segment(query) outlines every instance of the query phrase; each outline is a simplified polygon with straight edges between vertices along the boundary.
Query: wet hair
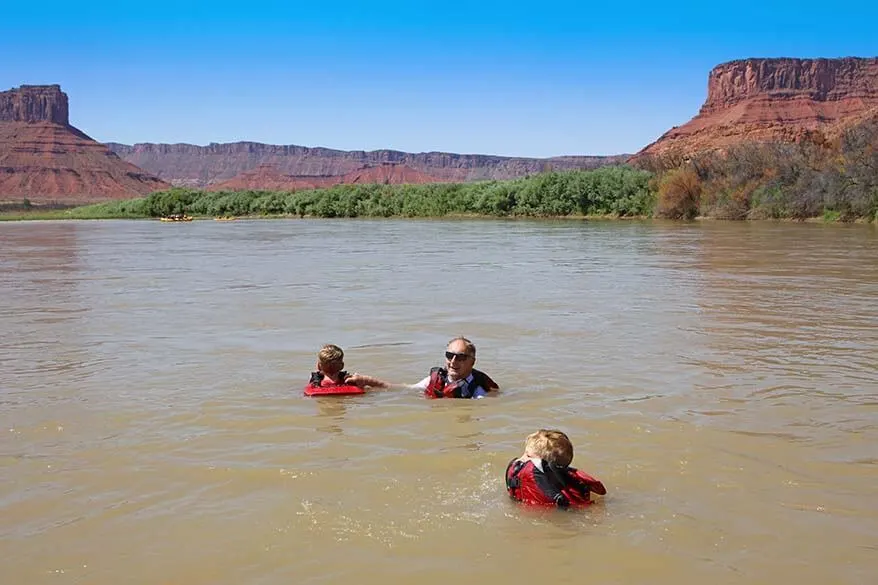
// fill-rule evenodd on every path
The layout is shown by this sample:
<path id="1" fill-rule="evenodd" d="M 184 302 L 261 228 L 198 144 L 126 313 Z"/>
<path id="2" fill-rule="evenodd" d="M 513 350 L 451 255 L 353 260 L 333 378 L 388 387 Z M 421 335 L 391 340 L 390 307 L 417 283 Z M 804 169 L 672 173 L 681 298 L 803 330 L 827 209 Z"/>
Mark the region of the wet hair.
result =
<path id="1" fill-rule="evenodd" d="M 452 339 L 446 344 L 446 348 L 456 341 L 460 341 L 464 342 L 465 346 L 465 352 L 473 357 L 477 356 L 476 355 L 476 348 L 472 341 L 463 336 L 459 336 Z"/>
<path id="2" fill-rule="evenodd" d="M 339 347 L 332 344 L 327 344 L 322 347 L 318 353 L 318 361 L 319 369 L 324 373 L 331 375 L 335 374 L 344 368 L 344 351 Z"/>
<path id="3" fill-rule="evenodd" d="M 557 430 L 552 430 L 542 429 L 529 435 L 526 440 L 525 445 L 526 453 L 531 456 L 540 458 L 557 467 L 566 467 L 570 465 L 573 459 L 573 446 L 567 435 L 561 431 Z"/>

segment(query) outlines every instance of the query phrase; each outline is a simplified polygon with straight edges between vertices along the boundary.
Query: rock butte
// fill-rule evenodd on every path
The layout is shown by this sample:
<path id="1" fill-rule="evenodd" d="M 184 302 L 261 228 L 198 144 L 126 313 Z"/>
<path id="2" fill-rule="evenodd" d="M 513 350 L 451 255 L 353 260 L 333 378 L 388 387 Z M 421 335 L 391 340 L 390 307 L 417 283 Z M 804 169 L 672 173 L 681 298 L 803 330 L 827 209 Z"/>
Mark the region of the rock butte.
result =
<path id="1" fill-rule="evenodd" d="M 788 58 L 735 60 L 716 67 L 709 73 L 707 99 L 697 115 L 684 125 L 671 129 L 636 155 L 691 154 L 701 151 L 719 149 L 743 142 L 796 141 L 811 130 L 832 134 L 878 113 L 878 58 L 848 58 L 833 59 L 798 59 Z"/>
<path id="2" fill-rule="evenodd" d="M 69 124 L 68 99 L 58 85 L 25 86 L 0 93 L 0 201 L 21 201 L 26 198 L 35 203 L 55 203 L 70 204 L 136 197 L 169 187 L 166 183 L 121 159 L 106 147 Z"/>

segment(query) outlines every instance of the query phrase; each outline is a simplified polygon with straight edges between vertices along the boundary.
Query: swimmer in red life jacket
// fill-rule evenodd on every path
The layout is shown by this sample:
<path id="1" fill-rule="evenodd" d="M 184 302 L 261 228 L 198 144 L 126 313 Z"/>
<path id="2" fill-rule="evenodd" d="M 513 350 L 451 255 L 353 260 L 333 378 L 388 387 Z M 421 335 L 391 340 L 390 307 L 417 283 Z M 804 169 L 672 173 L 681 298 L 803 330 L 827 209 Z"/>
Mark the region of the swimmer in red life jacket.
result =
<path id="1" fill-rule="evenodd" d="M 477 399 L 487 396 L 490 392 L 499 390 L 499 385 L 486 374 L 474 368 L 476 360 L 476 347 L 470 340 L 464 337 L 458 337 L 453 339 L 447 344 L 445 354 L 445 366 L 432 368 L 428 376 L 413 386 L 424 391 L 424 395 L 429 398 L 454 398 Z"/>
<path id="2" fill-rule="evenodd" d="M 312 372 L 309 382 L 305 388 L 305 394 L 310 395 L 351 394 L 363 393 L 366 388 L 388 388 L 389 384 L 373 377 L 355 373 L 351 375 L 344 371 L 344 352 L 338 345 L 328 344 L 322 347 L 318 353 L 316 366 L 317 372 Z"/>
<path id="3" fill-rule="evenodd" d="M 589 506 L 592 502 L 591 494 L 606 495 L 606 490 L 603 484 L 595 478 L 570 466 L 573 458 L 573 446 L 567 435 L 561 431 L 543 429 L 528 435 L 525 444 L 525 453 L 508 464 L 505 475 L 507 491 L 512 499 L 530 505 L 555 506 L 561 508 Z"/>
<path id="4" fill-rule="evenodd" d="M 445 359 L 444 367 L 435 367 L 430 370 L 429 375 L 414 385 L 394 384 L 375 379 L 386 388 L 410 388 L 422 391 L 427 398 L 450 398 L 479 399 L 500 390 L 498 384 L 486 374 L 474 368 L 476 360 L 476 346 L 466 337 L 457 337 L 448 342 L 444 355 Z M 348 383 L 359 384 L 361 378 L 357 373 L 348 379 Z"/>

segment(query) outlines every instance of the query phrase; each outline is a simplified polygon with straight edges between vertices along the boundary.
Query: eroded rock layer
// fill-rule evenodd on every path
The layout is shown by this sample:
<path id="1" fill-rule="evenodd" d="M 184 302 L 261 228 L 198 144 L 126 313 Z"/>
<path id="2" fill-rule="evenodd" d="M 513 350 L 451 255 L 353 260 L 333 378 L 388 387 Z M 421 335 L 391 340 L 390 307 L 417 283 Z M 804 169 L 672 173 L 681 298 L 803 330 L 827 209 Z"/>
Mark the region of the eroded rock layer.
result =
<path id="1" fill-rule="evenodd" d="M 71 204 L 136 197 L 170 186 L 120 158 L 108 149 L 68 123 L 68 99 L 57 85 L 43 86 L 25 86 L 0 93 L 0 201 L 19 201 L 26 199 L 34 203 L 54 203 Z"/>
<path id="2" fill-rule="evenodd" d="M 568 156 L 542 159 L 434 152 L 415 154 L 392 150 L 362 151 L 346 151 L 290 145 L 283 146 L 251 142 L 239 142 L 201 146 L 186 144 L 162 144 L 144 143 L 132 145 L 108 143 L 109 147 L 122 158 L 174 185 L 201 187 L 222 183 L 266 164 L 280 173 L 305 180 L 315 177 L 340 177 L 349 173 L 390 164 L 407 167 L 439 181 L 463 182 L 476 180 L 517 178 L 549 169 L 561 170 L 591 168 L 625 161 L 628 155 L 612 156 Z"/>
<path id="3" fill-rule="evenodd" d="M 339 184 L 421 184 L 443 182 L 439 179 L 406 166 L 392 163 L 385 163 L 380 165 L 361 168 L 344 175 L 334 176 L 295 176 L 283 174 L 271 165 L 261 165 L 255 169 L 240 174 L 227 181 L 212 184 L 207 189 L 213 191 L 260 190 L 294 191 L 305 189 L 325 188 Z"/>
<path id="4" fill-rule="evenodd" d="M 810 131 L 818 130 L 832 133 L 878 111 L 878 58 L 850 58 L 833 59 L 794 59 L 790 58 L 737 60 L 717 66 L 709 74 L 707 99 L 697 115 L 684 125 L 671 129 L 636 155 L 658 155 L 671 152 L 687 154 L 720 148 L 747 141 L 795 141 Z"/>

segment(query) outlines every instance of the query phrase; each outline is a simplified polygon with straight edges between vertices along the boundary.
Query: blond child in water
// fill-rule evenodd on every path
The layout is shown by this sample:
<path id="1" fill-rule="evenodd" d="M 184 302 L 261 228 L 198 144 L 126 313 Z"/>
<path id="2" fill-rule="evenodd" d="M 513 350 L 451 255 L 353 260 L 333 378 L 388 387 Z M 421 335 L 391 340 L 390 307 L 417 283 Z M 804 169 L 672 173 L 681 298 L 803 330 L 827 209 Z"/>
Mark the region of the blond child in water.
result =
<path id="1" fill-rule="evenodd" d="M 306 394 L 337 394 L 360 393 L 367 388 L 385 388 L 390 387 L 387 383 L 373 377 L 360 374 L 349 375 L 344 369 L 344 352 L 338 345 L 328 344 L 322 347 L 317 355 L 316 371 L 312 372 L 310 380 L 306 388 Z M 352 391 L 333 391 L 333 389 L 344 389 L 345 387 Z M 352 390 L 358 388 L 359 392 Z"/>
<path id="2" fill-rule="evenodd" d="M 525 442 L 525 451 L 523 455 L 509 463 L 506 470 L 506 485 L 509 495 L 515 500 L 526 504 L 535 505 L 556 506 L 561 508 L 589 506 L 592 502 L 591 493 L 606 495 L 606 489 L 600 481 L 585 473 L 570 466 L 573 458 L 573 445 L 566 434 L 558 430 L 541 429 L 529 435 Z"/>

